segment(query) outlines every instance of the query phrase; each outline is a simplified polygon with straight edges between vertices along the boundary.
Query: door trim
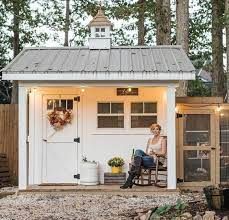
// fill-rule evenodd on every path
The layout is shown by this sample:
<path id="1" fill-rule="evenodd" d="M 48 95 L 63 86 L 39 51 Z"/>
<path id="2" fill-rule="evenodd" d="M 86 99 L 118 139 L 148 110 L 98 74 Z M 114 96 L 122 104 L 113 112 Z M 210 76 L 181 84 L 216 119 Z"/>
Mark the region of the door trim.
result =
<path id="1" fill-rule="evenodd" d="M 219 183 L 219 157 L 215 156 L 219 154 L 219 135 L 215 133 L 219 127 L 219 114 L 217 114 L 214 110 L 200 109 L 194 108 L 190 109 L 188 108 L 186 109 L 181 109 L 179 110 L 179 114 L 210 114 L 210 131 L 211 147 L 215 147 L 215 150 L 213 150 L 208 146 L 202 147 L 198 147 L 202 150 L 210 150 L 211 154 L 210 159 L 210 166 L 211 172 L 210 181 L 190 182 L 183 182 L 178 184 L 181 186 L 205 186 L 211 184 L 215 185 Z M 177 148 L 178 156 L 178 160 L 180 164 L 177 168 L 178 168 L 179 178 L 183 179 L 184 181 L 184 162 L 183 158 L 184 154 L 184 150 L 193 150 L 198 148 L 194 146 L 183 146 L 183 117 L 180 118 L 177 118 L 178 130 L 178 150 Z"/>
<path id="2" fill-rule="evenodd" d="M 79 96 L 81 95 L 77 94 L 60 94 L 54 93 L 56 94 L 47 93 L 43 93 L 41 98 L 42 114 L 42 149 L 41 168 L 41 183 L 45 183 L 43 184 L 49 183 L 47 180 L 47 172 L 46 174 L 47 169 L 47 165 L 46 163 L 47 159 L 45 160 L 46 157 L 45 152 L 45 147 L 47 147 L 47 142 L 43 141 L 44 137 L 44 135 L 46 132 L 45 124 L 46 110 L 47 112 L 45 100 L 47 100 L 49 96 L 55 99 L 55 97 L 58 99 L 64 98 L 62 99 L 73 99 L 73 106 L 75 107 L 76 115 L 76 128 L 77 134 L 75 134 L 75 137 L 78 137 L 82 135 L 82 129 L 80 129 L 81 125 L 81 120 L 80 118 L 82 113 L 81 110 L 81 106 L 80 102 L 74 101 L 74 97 Z M 76 167 L 73 176 L 79 172 L 79 164 L 81 156 L 81 143 L 77 143 L 72 140 L 76 147 L 76 154 L 75 163 Z M 75 179 L 75 180 L 76 185 L 79 181 L 80 180 Z M 83 99 L 79 100 L 82 101 L 82 100 Z"/>

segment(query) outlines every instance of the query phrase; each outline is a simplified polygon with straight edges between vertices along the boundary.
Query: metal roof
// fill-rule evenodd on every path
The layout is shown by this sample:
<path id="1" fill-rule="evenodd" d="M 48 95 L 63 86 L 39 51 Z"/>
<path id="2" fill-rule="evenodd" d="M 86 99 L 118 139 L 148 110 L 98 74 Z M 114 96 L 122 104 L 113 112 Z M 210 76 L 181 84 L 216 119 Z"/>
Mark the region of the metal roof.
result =
<path id="1" fill-rule="evenodd" d="M 106 79 L 132 79 L 130 76 L 134 79 L 144 79 L 160 80 L 159 76 L 163 75 L 162 80 L 186 80 L 195 78 L 195 69 L 191 62 L 184 51 L 180 46 L 156 46 L 152 47 L 144 46 L 136 46 L 132 47 L 120 46 L 118 47 L 111 47 L 111 49 L 95 50 L 91 50 L 87 47 L 75 48 L 70 47 L 52 48 L 26 48 L 10 63 L 2 70 L 3 74 L 3 79 L 16 79 L 21 80 L 30 78 L 25 76 L 29 74 L 31 80 L 33 79 L 38 80 L 34 75 L 41 76 L 46 75 L 46 80 L 47 79 L 55 79 L 47 76 L 53 74 L 64 75 L 71 74 L 72 79 L 90 79 L 90 74 L 93 74 L 93 80 L 101 79 L 98 77 L 106 74 Z M 82 77 L 87 74 L 87 78 Z M 65 77 L 61 77 L 63 81 Z M 114 78 L 108 78 L 112 76 Z"/>

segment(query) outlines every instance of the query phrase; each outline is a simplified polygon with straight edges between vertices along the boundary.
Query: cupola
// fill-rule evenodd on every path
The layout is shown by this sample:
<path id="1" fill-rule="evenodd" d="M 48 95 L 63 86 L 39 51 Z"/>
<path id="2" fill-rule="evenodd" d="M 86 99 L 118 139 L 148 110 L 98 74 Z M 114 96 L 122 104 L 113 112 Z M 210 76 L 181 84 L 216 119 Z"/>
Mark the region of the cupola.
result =
<path id="1" fill-rule="evenodd" d="M 110 21 L 108 19 L 104 14 L 103 9 L 102 11 L 101 6 L 97 14 L 90 22 L 88 26 L 89 26 L 91 35 L 89 38 L 89 49 L 110 49 L 111 47 L 111 38 L 110 33 L 112 25 Z"/>

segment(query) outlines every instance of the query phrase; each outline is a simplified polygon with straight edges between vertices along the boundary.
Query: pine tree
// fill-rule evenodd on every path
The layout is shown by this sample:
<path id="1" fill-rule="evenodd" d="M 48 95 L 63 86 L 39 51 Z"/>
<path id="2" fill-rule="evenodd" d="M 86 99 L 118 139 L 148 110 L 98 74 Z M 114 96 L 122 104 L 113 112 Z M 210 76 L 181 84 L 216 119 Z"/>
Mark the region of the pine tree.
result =
<path id="1" fill-rule="evenodd" d="M 156 0 L 156 10 L 155 14 L 157 34 L 156 37 L 157 45 L 170 45 L 171 43 L 171 13 L 170 4 L 170 0 Z"/>
<path id="2" fill-rule="evenodd" d="M 213 82 L 212 95 L 215 96 L 223 96 L 225 91 L 224 77 L 223 60 L 223 37 L 222 39 L 223 33 L 222 31 L 223 27 L 223 20 L 224 6 L 224 2 L 221 0 L 212 0 L 212 50 L 213 64 L 212 62 L 213 68 L 212 78 Z"/>
<path id="3" fill-rule="evenodd" d="M 183 48 L 187 55 L 188 55 L 189 49 L 189 25 L 189 0 L 176 0 L 176 42 L 178 45 L 182 45 Z M 187 96 L 187 81 L 179 81 L 179 86 L 176 91 L 176 95 L 179 96 Z"/>

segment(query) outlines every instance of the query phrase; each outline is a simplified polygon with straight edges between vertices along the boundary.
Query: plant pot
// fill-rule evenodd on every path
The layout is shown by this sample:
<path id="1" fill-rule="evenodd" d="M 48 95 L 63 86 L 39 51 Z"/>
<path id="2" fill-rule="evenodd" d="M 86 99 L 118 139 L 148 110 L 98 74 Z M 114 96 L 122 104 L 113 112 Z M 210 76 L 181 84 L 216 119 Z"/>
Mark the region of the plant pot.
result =
<path id="1" fill-rule="evenodd" d="M 216 188 L 210 186 L 208 187 L 204 187 L 204 192 L 207 202 L 209 210 L 210 209 L 219 210 L 223 208 L 224 204 L 223 192 L 222 189 Z"/>
<path id="2" fill-rule="evenodd" d="M 111 167 L 112 174 L 113 173 L 122 173 L 122 167 L 121 166 L 119 167 Z"/>
<path id="3" fill-rule="evenodd" d="M 80 165 L 80 184 L 83 185 L 98 185 L 99 181 L 99 176 L 98 163 L 94 162 L 81 162 Z"/>

